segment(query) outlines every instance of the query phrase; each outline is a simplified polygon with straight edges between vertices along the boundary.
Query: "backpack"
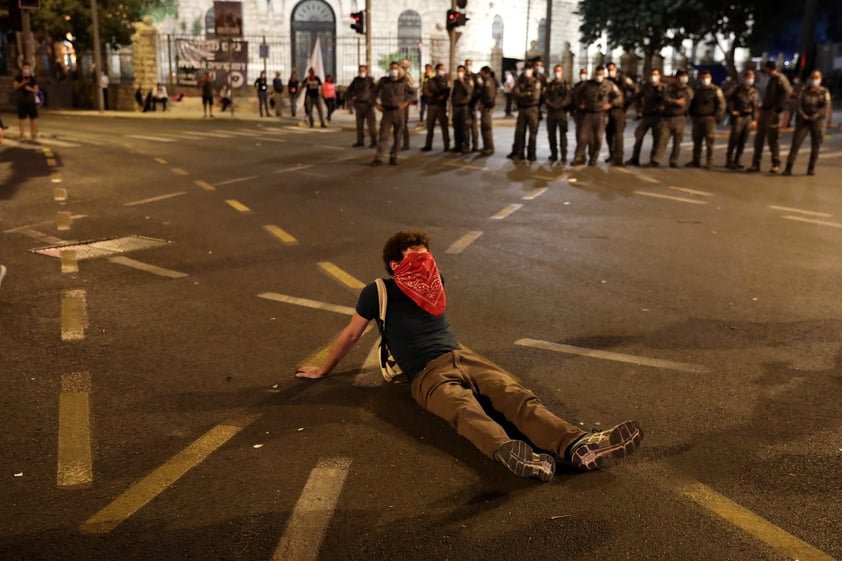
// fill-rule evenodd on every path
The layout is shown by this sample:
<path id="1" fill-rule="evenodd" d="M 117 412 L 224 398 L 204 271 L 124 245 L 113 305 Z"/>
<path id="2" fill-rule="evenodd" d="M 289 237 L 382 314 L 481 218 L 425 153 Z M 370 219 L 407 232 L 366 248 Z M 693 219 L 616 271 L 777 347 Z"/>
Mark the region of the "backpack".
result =
<path id="1" fill-rule="evenodd" d="M 385 334 L 385 321 L 388 302 L 388 298 L 386 286 L 383 279 L 379 278 L 375 280 L 378 292 L 379 310 L 379 315 L 377 321 L 381 337 L 380 342 L 380 369 L 382 375 L 386 382 L 403 383 L 408 382 L 389 349 Z"/>

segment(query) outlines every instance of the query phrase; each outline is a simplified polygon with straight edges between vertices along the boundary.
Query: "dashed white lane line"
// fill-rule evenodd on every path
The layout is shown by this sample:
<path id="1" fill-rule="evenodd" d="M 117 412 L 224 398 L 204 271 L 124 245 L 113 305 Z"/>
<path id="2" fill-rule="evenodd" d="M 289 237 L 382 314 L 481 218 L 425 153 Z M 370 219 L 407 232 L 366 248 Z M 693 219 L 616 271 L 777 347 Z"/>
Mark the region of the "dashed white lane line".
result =
<path id="1" fill-rule="evenodd" d="M 709 203 L 706 201 L 681 197 L 678 197 L 656 193 L 645 191 L 634 191 L 635 194 L 656 198 L 662 199 L 691 204 L 702 205 L 706 205 Z"/>
<path id="2" fill-rule="evenodd" d="M 458 254 L 463 252 L 468 246 L 479 238 L 484 233 L 481 231 L 470 231 L 464 235 L 450 246 L 446 251 L 447 254 Z"/>
<path id="3" fill-rule="evenodd" d="M 278 293 L 266 292 L 257 295 L 259 298 L 311 308 L 322 310 L 329 311 L 346 315 L 353 315 L 355 312 L 355 308 L 344 306 L 331 304 L 308 299 L 295 297 Z"/>
<path id="4" fill-rule="evenodd" d="M 488 168 L 485 166 L 478 166 L 465 163 L 455 162 L 445 162 L 444 165 L 451 167 L 461 168 L 474 170 L 481 171 L 486 171 Z"/>
<path id="5" fill-rule="evenodd" d="M 61 382 L 61 392 L 59 398 L 59 415 L 57 469 L 57 486 L 62 487 L 70 487 L 88 484 L 93 481 L 90 424 L 90 413 L 89 396 L 91 389 L 91 377 L 89 372 L 75 372 L 62 375 Z"/>
<path id="6" fill-rule="evenodd" d="M 819 153 L 818 158 L 822 159 L 831 158 L 842 157 L 842 151 L 838 151 L 840 152 Z"/>
<path id="7" fill-rule="evenodd" d="M 516 203 L 509 205 L 494 215 L 490 217 L 490 219 L 501 220 L 506 218 L 524 206 L 521 204 Z"/>
<path id="8" fill-rule="evenodd" d="M 567 354 L 633 364 L 677 371 L 700 374 L 710 372 L 705 366 L 626 354 L 585 348 L 539 340 L 525 338 L 515 341 L 516 345 Z"/>
<path id="9" fill-rule="evenodd" d="M 316 561 L 319 557 L 320 548 L 349 471 L 352 459 L 344 457 L 321 458 L 311 473 L 295 506 L 282 536 L 272 556 L 272 561 Z"/>
<path id="10" fill-rule="evenodd" d="M 54 220 L 48 220 L 16 227 L 9 229 L 3 231 L 4 234 L 15 233 L 22 233 L 27 230 L 37 227 L 50 225 L 54 224 Z M 71 215 L 71 220 L 76 220 L 87 217 L 87 215 L 81 214 L 77 214 L 75 215 Z"/>
<path id="11" fill-rule="evenodd" d="M 801 222 L 813 224 L 823 226 L 838 228 L 842 228 L 842 223 L 810 219 L 798 216 L 790 215 L 781 216 L 783 219 Z"/>
<path id="12" fill-rule="evenodd" d="M 811 211 L 788 207 L 773 205 L 769 205 L 769 209 L 792 213 L 797 213 L 806 215 L 824 218 L 829 218 L 833 216 L 832 214 L 820 212 Z"/>
<path id="13" fill-rule="evenodd" d="M 177 197 L 186 194 L 186 192 L 177 192 L 158 196 L 125 203 L 124 206 L 134 206 L 141 205 L 164 200 Z"/>
<path id="14" fill-rule="evenodd" d="M 548 187 L 543 187 L 534 190 L 529 194 L 522 197 L 522 200 L 533 200 L 541 196 L 548 191 Z"/>
<path id="15" fill-rule="evenodd" d="M 216 182 L 215 183 L 216 186 L 221 186 L 234 184 L 242 182 L 248 181 L 259 178 L 259 176 L 249 176 L 245 177 L 235 178 L 232 179 Z"/>
<path id="16" fill-rule="evenodd" d="M 61 301 L 61 341 L 76 341 L 85 339 L 85 331 L 88 326 L 88 321 L 86 297 L 86 291 L 82 289 L 63 290 Z"/>
<path id="17" fill-rule="evenodd" d="M 285 168 L 277 170 L 274 173 L 278 174 L 301 171 L 315 166 L 312 164 L 297 164 L 297 165 L 289 168 Z"/>
<path id="18" fill-rule="evenodd" d="M 117 264 L 125 266 L 160 276 L 170 278 L 180 278 L 187 277 L 187 274 L 138 261 L 124 256 L 115 256 L 108 258 L 108 261 Z"/>
<path id="19" fill-rule="evenodd" d="M 177 139 L 166 137 L 155 136 L 139 135 L 126 135 L 130 138 L 155 142 L 170 143 L 177 142 Z"/>
<path id="20" fill-rule="evenodd" d="M 689 188 L 674 186 L 669 186 L 669 189 L 686 193 L 706 197 L 710 197 L 714 195 L 709 192 Z"/>

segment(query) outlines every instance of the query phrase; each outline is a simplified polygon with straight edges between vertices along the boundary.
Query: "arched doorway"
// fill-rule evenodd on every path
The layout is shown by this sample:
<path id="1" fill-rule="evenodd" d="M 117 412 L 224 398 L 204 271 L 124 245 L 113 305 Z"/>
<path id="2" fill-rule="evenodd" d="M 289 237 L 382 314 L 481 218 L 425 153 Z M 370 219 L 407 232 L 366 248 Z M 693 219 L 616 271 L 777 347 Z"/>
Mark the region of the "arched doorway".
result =
<path id="1" fill-rule="evenodd" d="M 323 0 L 301 0 L 293 10 L 291 20 L 291 42 L 292 64 L 300 78 L 307 73 L 307 65 L 317 39 L 320 44 L 325 74 L 336 76 L 336 19 L 332 8 Z"/>

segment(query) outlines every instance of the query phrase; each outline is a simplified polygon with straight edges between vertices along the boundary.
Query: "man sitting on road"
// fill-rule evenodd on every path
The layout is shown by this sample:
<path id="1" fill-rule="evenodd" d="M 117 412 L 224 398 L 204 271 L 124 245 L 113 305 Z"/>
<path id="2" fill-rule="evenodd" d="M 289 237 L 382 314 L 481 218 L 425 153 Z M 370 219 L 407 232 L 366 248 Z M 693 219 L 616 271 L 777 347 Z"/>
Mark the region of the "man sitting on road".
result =
<path id="1" fill-rule="evenodd" d="M 644 435 L 636 421 L 626 421 L 605 431 L 588 433 L 557 417 L 540 402 L 536 395 L 494 364 L 459 345 L 445 317 L 446 296 L 436 263 L 429 249 L 429 236 L 423 232 L 398 232 L 387 240 L 383 252 L 383 262 L 392 279 L 386 279 L 388 302 L 385 338 L 398 364 L 410 383 L 412 396 L 421 407 L 445 420 L 487 456 L 501 463 L 517 476 L 549 481 L 555 472 L 557 458 L 565 460 L 582 472 L 606 466 L 609 460 L 629 456 L 639 445 Z M 377 287 L 374 281 L 362 289 L 352 318 L 337 340 L 325 362 L 320 366 L 304 365 L 296 373 L 296 377 L 317 379 L 327 376 L 357 343 L 371 320 L 379 317 L 379 300 Z M 531 442 L 513 440 L 501 425 L 492 419 L 480 403 L 481 399 L 513 425 Z"/>

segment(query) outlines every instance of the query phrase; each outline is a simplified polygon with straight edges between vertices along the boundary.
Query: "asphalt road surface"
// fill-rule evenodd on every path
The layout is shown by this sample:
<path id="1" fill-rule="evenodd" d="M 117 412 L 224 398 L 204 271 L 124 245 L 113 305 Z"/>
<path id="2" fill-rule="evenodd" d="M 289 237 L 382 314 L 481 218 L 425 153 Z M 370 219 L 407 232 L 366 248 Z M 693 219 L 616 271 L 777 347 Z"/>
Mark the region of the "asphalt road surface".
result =
<path id="1" fill-rule="evenodd" d="M 808 150 L 802 150 L 793 178 L 770 175 L 768 153 L 760 175 L 723 169 L 725 138 L 718 137 L 715 170 L 551 166 L 542 130 L 538 163 L 516 165 L 506 159 L 514 128 L 496 128 L 497 153 L 489 158 L 448 154 L 419 152 L 424 137 L 416 133 L 396 166 L 368 167 L 374 151 L 352 147 L 354 135 L 337 127 L 309 129 L 276 119 L 141 120 L 51 115 L 41 118 L 41 144 L 10 139 L 0 147 L 0 260 L 10 270 L 0 289 L 0 560 L 28 560 L 555 560 L 842 560 L 842 259 L 842 135 L 829 135 L 814 178 L 804 175 Z M 413 402 L 406 387 L 382 384 L 369 356 L 377 337 L 370 331 L 328 380 L 295 380 L 296 366 L 319 359 L 347 322 L 360 287 L 385 273 L 379 252 L 390 233 L 406 228 L 426 228 L 448 285 L 448 317 L 461 343 L 495 361 L 527 383 L 559 415 L 586 428 L 603 428 L 628 418 L 639 419 L 647 435 L 638 454 L 609 470 L 578 475 L 565 467 L 547 484 L 518 480 Z"/>

